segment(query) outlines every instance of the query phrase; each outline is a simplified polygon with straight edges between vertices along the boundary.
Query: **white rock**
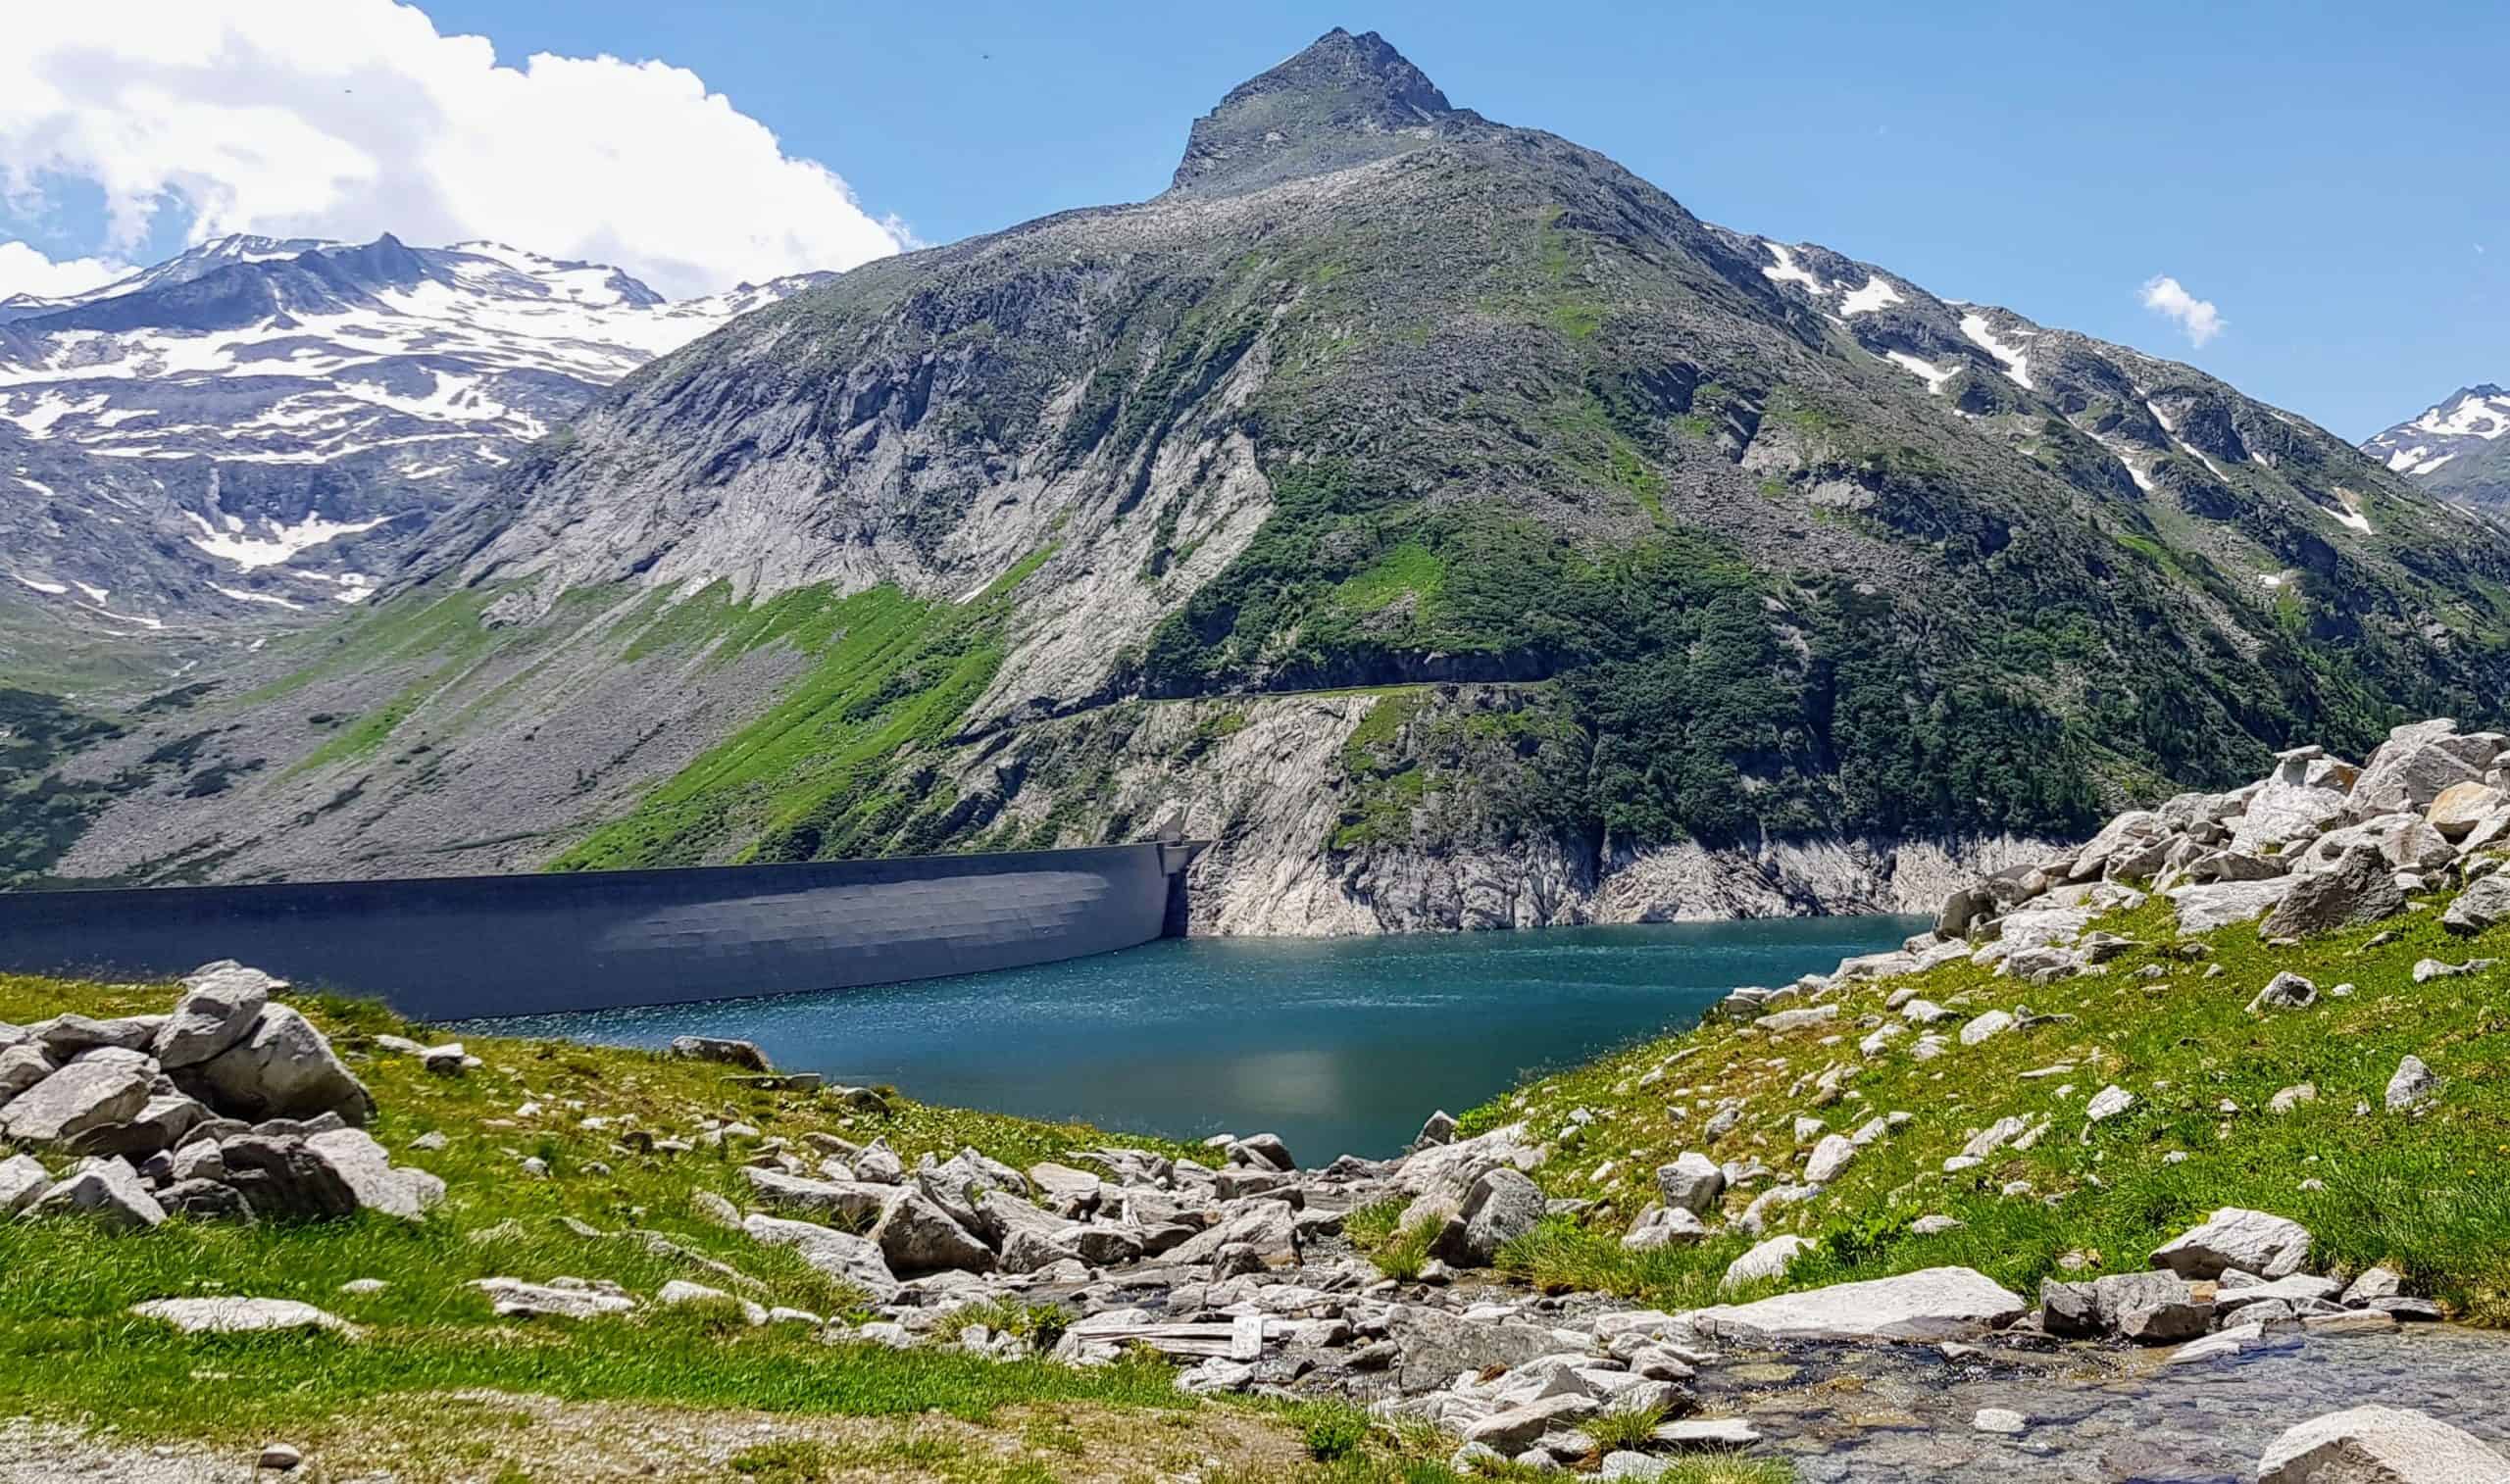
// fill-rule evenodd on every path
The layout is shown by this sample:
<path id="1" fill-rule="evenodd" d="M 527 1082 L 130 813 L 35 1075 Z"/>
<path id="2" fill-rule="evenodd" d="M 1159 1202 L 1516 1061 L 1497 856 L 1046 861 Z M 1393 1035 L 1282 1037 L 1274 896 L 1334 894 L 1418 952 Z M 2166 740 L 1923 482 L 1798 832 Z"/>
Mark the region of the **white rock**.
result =
<path id="1" fill-rule="evenodd" d="M 105 1063 L 71 1063 L 0 1107 L 0 1133 L 23 1144 L 42 1145 L 67 1143 L 84 1133 L 134 1117 L 150 1097 L 151 1076 L 133 1067 Z"/>
<path id="2" fill-rule="evenodd" d="M 1684 1315 L 1698 1333 L 1744 1342 L 1833 1339 L 1936 1340 L 1965 1337 L 2011 1321 L 2030 1310 L 2029 1303 L 1972 1268 L 1949 1266 L 1786 1294 L 1740 1306 L 1718 1306 Z"/>
<path id="3" fill-rule="evenodd" d="M 2266 1449 L 2258 1466 L 2258 1484 L 2495 1484 L 2510 1477 L 2510 1460 L 2467 1432 L 2417 1410 L 2380 1406 L 2364 1406 L 2317 1417 L 2290 1428 Z"/>
<path id="4" fill-rule="evenodd" d="M 166 1212 L 129 1164 L 117 1158 L 92 1158 L 83 1161 L 72 1173 L 38 1196 L 26 1210 L 33 1215 L 83 1213 L 110 1229 L 126 1230 L 157 1226 L 166 1219 Z"/>
<path id="5" fill-rule="evenodd" d="M 129 1312 L 170 1324 L 185 1333 L 248 1333 L 307 1329 L 355 1333 L 355 1326 L 314 1306 L 293 1300 L 241 1297 L 206 1297 L 152 1300 L 132 1306 Z"/>
<path id="6" fill-rule="evenodd" d="M 1782 1276 L 1797 1256 L 1813 1250 L 1814 1244 L 1800 1235 L 1782 1234 L 1759 1243 L 1731 1263 L 1721 1281 L 1721 1289 L 1730 1291 L 1754 1281 Z"/>
<path id="7" fill-rule="evenodd" d="M 2399 1065 L 2386 1086 L 2384 1100 L 2387 1111 L 2394 1113 L 2413 1113 L 2422 1111 L 2437 1098 L 2438 1080 L 2418 1057 L 2407 1055 L 2401 1059 Z"/>
<path id="8" fill-rule="evenodd" d="M 2099 1122 L 2126 1113 L 2135 1102 L 2134 1095 L 2116 1084 L 2111 1084 L 2093 1096 L 2086 1106 L 2084 1113 L 2090 1122 Z"/>
<path id="9" fill-rule="evenodd" d="M 1990 1010 L 1972 1019 L 1961 1028 L 1958 1039 L 1965 1046 L 1976 1045 L 2012 1028 L 2016 1022 L 2014 1016 L 2008 1012 L 2001 1010 Z"/>
<path id="10" fill-rule="evenodd" d="M 2028 1421 L 2023 1413 L 2007 1409 L 1988 1408 L 1978 1410 L 1974 1418 L 1973 1427 L 1976 1431 L 2003 1435 L 2020 1435 L 2028 1430 Z"/>
<path id="11" fill-rule="evenodd" d="M 634 1300 L 623 1293 L 588 1286 L 576 1286 L 563 1279 L 547 1284 L 533 1284 L 510 1277 L 491 1277 L 472 1281 L 469 1286 L 487 1295 L 497 1315 L 505 1317 L 554 1316 L 578 1319 L 630 1311 L 636 1307 Z"/>
<path id="12" fill-rule="evenodd" d="M 373 1115 L 374 1102 L 367 1090 L 339 1060 L 325 1036 L 291 1007 L 273 1005 L 264 1010 L 246 1034 L 222 1053 L 190 1069 L 204 1101 L 226 1114 L 255 1118 L 311 1118 L 328 1111 L 354 1126 L 363 1124 Z"/>
<path id="13" fill-rule="evenodd" d="M 2312 1235 L 2296 1221 L 2252 1210 L 2226 1208 L 2216 1210 L 2207 1220 L 2152 1252 L 2150 1264 L 2195 1280 L 2215 1279 L 2232 1268 L 2271 1279 L 2284 1277 L 2299 1271 L 2309 1253 Z"/>
<path id="14" fill-rule="evenodd" d="M 203 965 L 181 980 L 185 990 L 166 1024 L 157 1031 L 151 1047 L 158 1062 L 168 1070 L 194 1065 L 214 1058 L 245 1036 L 264 1010 L 272 993 L 288 986 L 260 970 L 226 960 Z"/>

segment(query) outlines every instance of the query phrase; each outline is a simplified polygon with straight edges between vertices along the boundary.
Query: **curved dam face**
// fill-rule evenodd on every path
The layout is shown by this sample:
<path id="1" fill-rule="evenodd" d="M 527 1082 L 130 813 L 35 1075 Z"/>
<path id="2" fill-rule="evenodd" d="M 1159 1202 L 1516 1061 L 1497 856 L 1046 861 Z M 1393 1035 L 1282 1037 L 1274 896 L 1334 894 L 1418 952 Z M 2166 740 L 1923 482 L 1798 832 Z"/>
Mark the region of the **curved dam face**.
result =
<path id="1" fill-rule="evenodd" d="M 684 869 L 0 894 L 0 966 L 21 972 L 126 978 L 173 977 L 214 959 L 234 958 L 305 986 L 376 997 L 415 1018 L 455 1019 L 686 1002 L 859 986 L 1034 965 L 1140 945 L 1181 923 L 1181 876 L 1191 846 L 1148 843 L 1092 849 Z"/>

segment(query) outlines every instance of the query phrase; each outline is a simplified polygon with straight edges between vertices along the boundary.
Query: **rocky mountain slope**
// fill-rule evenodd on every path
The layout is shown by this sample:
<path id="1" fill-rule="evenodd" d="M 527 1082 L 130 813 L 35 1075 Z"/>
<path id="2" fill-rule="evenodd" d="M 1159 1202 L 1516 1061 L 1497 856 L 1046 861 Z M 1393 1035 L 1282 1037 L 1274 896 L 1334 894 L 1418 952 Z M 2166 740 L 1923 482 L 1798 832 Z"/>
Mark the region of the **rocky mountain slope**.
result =
<path id="1" fill-rule="evenodd" d="M 2445 498 L 2481 508 L 2496 508 L 2510 503 L 2510 392 L 2490 383 L 2464 388 L 2418 416 L 2365 441 L 2363 451 Z"/>
<path id="2" fill-rule="evenodd" d="M 1455 108 L 1383 41 L 1332 32 L 1197 121 L 1171 190 L 865 267 L 641 369 L 430 531 L 413 583 L 345 635 L 277 647 L 224 692 L 90 751 L 72 775 L 127 784 L 57 870 L 143 879 L 653 864 L 1067 843 L 1135 835 L 1174 816 L 1219 843 L 1196 868 L 1204 925 L 1261 931 L 1354 931 L 1930 905 L 1957 871 L 1996 866 L 2130 799 L 2239 778 L 2297 736 L 2367 746 L 2408 708 L 2486 717 L 2510 674 L 2510 545 L 2328 433 L 2189 368 L 1933 292 L 1885 269 L 1712 225 L 1592 150 Z"/>
<path id="3" fill-rule="evenodd" d="M 16 671 L 47 632 L 142 636 L 179 627 L 331 611 L 371 596 L 429 520 L 638 364 L 831 274 L 810 274 L 674 304 L 614 268 L 556 261 L 491 242 L 414 250 L 387 236 L 366 245 L 233 235 L 76 297 L 0 300 L 0 635 L 26 635 L 0 656 Z"/>

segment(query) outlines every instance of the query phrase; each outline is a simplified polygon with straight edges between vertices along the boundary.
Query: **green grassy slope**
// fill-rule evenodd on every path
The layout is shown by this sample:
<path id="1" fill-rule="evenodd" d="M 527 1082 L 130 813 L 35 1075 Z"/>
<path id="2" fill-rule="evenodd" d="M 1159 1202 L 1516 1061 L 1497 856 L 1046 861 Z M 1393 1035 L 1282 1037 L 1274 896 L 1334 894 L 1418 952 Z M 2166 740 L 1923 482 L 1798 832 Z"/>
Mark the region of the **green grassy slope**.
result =
<path id="1" fill-rule="evenodd" d="M 2142 943 L 2097 974 L 2035 988 L 1963 963 L 1844 992 L 1833 1023 L 1775 1036 L 1726 1018 L 1536 1082 L 1470 1113 L 1466 1132 L 1525 1119 L 1539 1138 L 1556 1138 L 1578 1108 L 1594 1116 L 1537 1176 L 1551 1194 L 1607 1201 L 1586 1226 L 1557 1220 L 1510 1251 L 1507 1261 L 1539 1283 L 1607 1288 L 1675 1308 L 1717 1302 L 1717 1279 L 1750 1241 L 1739 1234 L 1639 1256 L 1623 1252 L 1617 1238 L 1653 1196 L 1653 1170 L 1685 1149 L 1766 1162 L 1778 1175 L 1727 1200 L 1737 1213 L 1755 1192 L 1795 1180 L 1812 1140 L 1795 1141 L 1793 1119 L 1810 1114 L 1840 1134 L 1896 1111 L 1915 1115 L 1903 1129 L 1869 1146 L 1815 1201 L 1778 1212 L 1768 1232 L 1800 1231 L 1818 1244 L 1776 1288 L 1795 1289 L 1943 1264 L 1968 1264 L 2026 1294 L 2043 1277 L 2143 1269 L 2148 1252 L 2223 1205 L 2286 1214 L 2316 1234 L 2318 1266 L 2356 1271 L 2385 1260 L 2456 1316 L 2484 1324 L 2510 1324 L 2510 1188 L 2499 1177 L 2510 1143 L 2510 974 L 2497 967 L 2415 984 L 2418 960 L 2510 959 L 2510 926 L 2469 940 L 2442 929 L 2436 909 L 2290 947 L 2266 946 L 2249 923 L 2180 943 L 2167 904 L 2156 901 L 2102 925 Z M 1875 1024 L 1900 1021 L 1883 1001 L 1907 987 L 1957 1014 L 1933 1028 L 1950 1036 L 1973 1014 L 2020 1006 L 2054 1019 L 1920 1062 L 1910 1055 L 1916 1029 L 1861 1063 L 1857 1044 Z M 1940 1169 L 1974 1133 L 2010 1114 L 2050 1123 L 2031 1150 L 2003 1150 L 1957 1175 Z M 2416 1117 L 2384 1110 L 2384 1087 L 2404 1055 L 2418 1055 L 2444 1082 L 2436 1107 Z M 2251 1015 L 2244 1008 L 2278 970 L 2313 978 L 2323 997 L 2307 1009 Z M 2083 1114 L 2088 1098 L 2114 1082 L 2136 1098 L 2130 1112 L 2094 1125 Z M 1722 1099 L 1743 1100 L 1739 1125 L 1713 1144 L 1700 1131 Z M 2317 1096 L 2281 1114 L 2268 1110 L 2277 1092 L 2307 1082 Z M 1961 1229 L 1920 1237 L 1910 1223 L 1931 1212 L 1959 1218 Z M 1854 1065 L 1828 1102 L 1813 1084 L 1827 1068 Z"/>

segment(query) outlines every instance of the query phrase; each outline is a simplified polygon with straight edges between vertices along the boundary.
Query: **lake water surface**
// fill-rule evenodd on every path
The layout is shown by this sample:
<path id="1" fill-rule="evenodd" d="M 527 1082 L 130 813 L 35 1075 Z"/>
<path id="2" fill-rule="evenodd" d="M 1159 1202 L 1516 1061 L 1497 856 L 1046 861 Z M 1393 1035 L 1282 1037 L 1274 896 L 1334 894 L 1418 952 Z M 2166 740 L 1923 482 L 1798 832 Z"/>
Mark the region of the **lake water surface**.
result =
<path id="1" fill-rule="evenodd" d="M 1686 1024 L 1736 984 L 1781 984 L 1845 957 L 1891 947 L 1925 924 L 1911 917 L 1868 916 L 1333 939 L 1186 938 L 1052 965 L 875 988 L 478 1022 L 483 1030 L 656 1048 L 684 1033 L 755 1040 L 780 1069 L 817 1071 L 839 1083 L 892 1083 L 913 1099 L 1191 1139 L 1219 1131 L 1280 1133 L 1302 1163 L 1321 1164 L 1341 1152 L 1382 1157 L 1399 1151 L 1433 1108 L 1461 1113 L 1533 1072 L 1572 1064 L 1617 1045 Z"/>

